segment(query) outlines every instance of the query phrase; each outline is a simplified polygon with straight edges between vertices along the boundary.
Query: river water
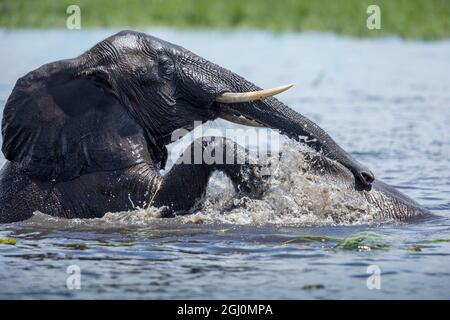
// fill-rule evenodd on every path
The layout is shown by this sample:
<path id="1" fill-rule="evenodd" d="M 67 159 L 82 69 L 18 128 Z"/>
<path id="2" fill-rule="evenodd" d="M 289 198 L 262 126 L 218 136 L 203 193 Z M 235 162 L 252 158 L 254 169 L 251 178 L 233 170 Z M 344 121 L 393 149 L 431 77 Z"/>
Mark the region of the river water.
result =
<path id="1" fill-rule="evenodd" d="M 305 185 L 294 169 L 302 157 L 291 142 L 285 140 L 281 147 L 287 156 L 280 173 L 273 178 L 271 190 L 260 200 L 236 200 L 227 178 L 219 174 L 213 177 L 202 210 L 193 216 L 162 220 L 150 212 L 110 213 L 100 220 L 68 220 L 51 218 L 40 212 L 26 222 L 0 226 L 0 238 L 16 238 L 16 245 L 0 244 L 0 298 L 57 298 L 244 299 L 264 298 L 307 299 L 317 298 L 338 299 L 432 298 L 449 299 L 450 295 L 450 46 L 449 40 L 435 42 L 407 41 L 395 38 L 373 39 L 357 39 L 329 34 L 274 33 L 254 31 L 188 31 L 152 29 L 145 32 L 181 45 L 202 56 L 236 72 L 264 88 L 294 81 L 296 87 L 280 96 L 281 100 L 319 124 L 343 147 L 372 170 L 379 179 L 391 184 L 426 207 L 432 214 L 427 218 L 407 223 L 380 221 L 346 203 L 342 211 L 343 196 L 328 191 L 326 199 L 321 196 L 326 186 Z M 81 30 L 12 31 L 0 30 L 0 105 L 2 109 L 17 78 L 45 63 L 78 55 L 117 30 Z M 205 126 L 220 131 L 234 126 L 224 121 L 216 121 Z M 71 290 L 72 276 L 81 273 L 80 289 Z M 175 159 L 179 145 L 171 146 L 171 159 Z M 287 178 L 297 186 L 287 189 Z M 303 206 L 305 198 L 310 197 L 307 211 Z"/>

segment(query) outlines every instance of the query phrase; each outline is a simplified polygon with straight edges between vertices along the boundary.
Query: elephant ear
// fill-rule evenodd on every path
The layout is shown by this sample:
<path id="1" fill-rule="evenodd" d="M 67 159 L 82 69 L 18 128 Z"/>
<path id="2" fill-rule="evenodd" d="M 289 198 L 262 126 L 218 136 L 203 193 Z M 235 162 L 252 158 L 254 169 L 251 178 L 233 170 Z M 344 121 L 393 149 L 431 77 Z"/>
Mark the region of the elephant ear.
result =
<path id="1" fill-rule="evenodd" d="M 144 131 L 128 114 L 124 106 L 100 84 L 91 79 L 75 76 L 71 73 L 60 71 L 54 66 L 46 65 L 19 79 L 4 109 L 2 128 L 3 143 L 2 150 L 6 158 L 39 180 L 48 180 L 65 181 L 87 173 L 125 168 L 143 162 L 152 163 L 147 147 Z"/>

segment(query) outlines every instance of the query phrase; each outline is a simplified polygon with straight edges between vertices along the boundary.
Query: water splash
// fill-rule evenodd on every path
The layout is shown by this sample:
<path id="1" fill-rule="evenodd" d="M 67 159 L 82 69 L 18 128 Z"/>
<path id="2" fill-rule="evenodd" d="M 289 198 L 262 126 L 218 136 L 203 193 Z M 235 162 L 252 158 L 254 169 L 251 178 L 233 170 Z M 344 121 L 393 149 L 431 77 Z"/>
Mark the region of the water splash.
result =
<path id="1" fill-rule="evenodd" d="M 361 193 L 349 189 L 343 185 L 332 181 L 324 175 L 313 173 L 303 151 L 299 147 L 298 141 L 287 141 L 281 148 L 281 156 L 271 157 L 265 160 L 271 165 L 264 172 L 266 179 L 266 190 L 261 197 L 257 199 L 236 194 L 228 177 L 220 172 L 214 173 L 209 183 L 205 196 L 199 201 L 193 214 L 174 218 L 169 223 L 177 222 L 187 224 L 210 224 L 219 223 L 245 225 L 251 224 L 256 225 L 271 224 L 287 226 L 359 225 L 380 223 L 378 208 L 368 203 Z M 44 225 L 49 224 L 64 227 L 141 226 L 150 225 L 156 221 L 162 222 L 160 209 L 152 207 L 145 209 L 139 209 L 129 212 L 108 212 L 103 218 L 89 219 L 77 219 L 67 220 L 48 216 L 41 213 L 36 213 L 29 223 Z"/>
<path id="2" fill-rule="evenodd" d="M 162 221 L 160 209 L 156 208 L 149 208 L 147 209 L 137 209 L 132 211 L 114 212 L 108 212 L 102 218 L 84 219 L 80 218 L 68 219 L 48 215 L 38 211 L 34 212 L 32 217 L 25 221 L 16 223 L 22 227 L 47 228 L 61 230 L 82 230 L 91 229 L 95 230 L 104 228 L 109 229 L 116 228 L 141 227 L 150 226 L 156 221 Z"/>
<path id="3" fill-rule="evenodd" d="M 184 217 L 183 221 L 187 223 L 207 223 L 258 224 L 296 225 L 303 226 L 370 224 L 376 222 L 381 222 L 377 218 L 379 211 L 376 207 L 368 203 L 360 193 L 348 189 L 343 185 L 330 181 L 326 176 L 312 173 L 309 169 L 309 164 L 299 146 L 297 142 L 291 141 L 282 146 L 281 157 L 272 157 L 267 160 L 272 164 L 269 168 L 269 177 L 267 181 L 267 189 L 261 199 L 252 199 L 248 197 L 238 197 L 234 192 L 230 181 L 223 173 L 216 173 L 211 180 L 205 198 L 201 201 L 198 212 L 193 215 Z"/>

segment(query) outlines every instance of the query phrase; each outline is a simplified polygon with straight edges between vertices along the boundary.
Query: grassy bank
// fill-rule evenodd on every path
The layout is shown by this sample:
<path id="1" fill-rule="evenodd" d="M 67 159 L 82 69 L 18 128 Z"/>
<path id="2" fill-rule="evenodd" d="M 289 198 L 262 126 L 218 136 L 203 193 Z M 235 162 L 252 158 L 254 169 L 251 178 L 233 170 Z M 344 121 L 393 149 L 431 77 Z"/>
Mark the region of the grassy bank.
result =
<path id="1" fill-rule="evenodd" d="M 433 39 L 450 37 L 450 0 L 277 0 L 114 0 L 0 0 L 0 27 L 9 28 L 28 28 L 65 27 L 67 16 L 66 11 L 67 5 L 76 4 L 80 6 L 82 28 L 93 27 L 111 27 L 140 28 L 154 26 L 209 28 L 257 28 L 275 30 L 303 31 L 307 30 L 322 31 L 334 31 L 338 33 L 359 36 L 376 36 L 392 34 L 410 38 Z M 366 10 L 369 4 L 377 4 L 381 9 L 381 30 L 368 30 L 366 26 L 367 15 Z"/>

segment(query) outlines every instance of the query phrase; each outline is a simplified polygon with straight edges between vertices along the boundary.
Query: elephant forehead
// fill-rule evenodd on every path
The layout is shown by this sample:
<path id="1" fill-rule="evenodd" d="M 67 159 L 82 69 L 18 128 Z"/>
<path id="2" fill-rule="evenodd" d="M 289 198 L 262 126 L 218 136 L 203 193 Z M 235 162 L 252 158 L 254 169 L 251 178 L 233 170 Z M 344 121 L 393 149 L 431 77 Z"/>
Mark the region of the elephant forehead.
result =
<path id="1" fill-rule="evenodd" d="M 185 48 L 147 34 L 129 30 L 124 30 L 104 40 L 95 46 L 94 48 L 100 48 L 107 51 L 112 51 L 116 54 L 123 53 L 128 54 L 131 52 L 139 53 L 144 55 L 150 56 L 155 59 L 157 55 L 162 52 L 169 52 L 173 54 L 187 52 Z"/>
<path id="2" fill-rule="evenodd" d="M 109 39 L 109 41 L 116 49 L 121 50 L 119 49 L 132 50 L 137 50 L 141 48 L 142 48 L 142 44 L 140 40 L 139 39 L 138 35 L 134 34 L 128 34 L 122 36 L 114 37 L 111 39 Z"/>
<path id="3" fill-rule="evenodd" d="M 121 33 L 117 35 L 106 40 L 119 52 L 131 52 L 129 51 L 139 52 L 144 54 L 147 53 L 147 54 L 151 53 L 155 54 L 166 47 L 174 46 L 173 45 L 155 37 L 138 33 L 132 32 L 134 33 Z"/>

